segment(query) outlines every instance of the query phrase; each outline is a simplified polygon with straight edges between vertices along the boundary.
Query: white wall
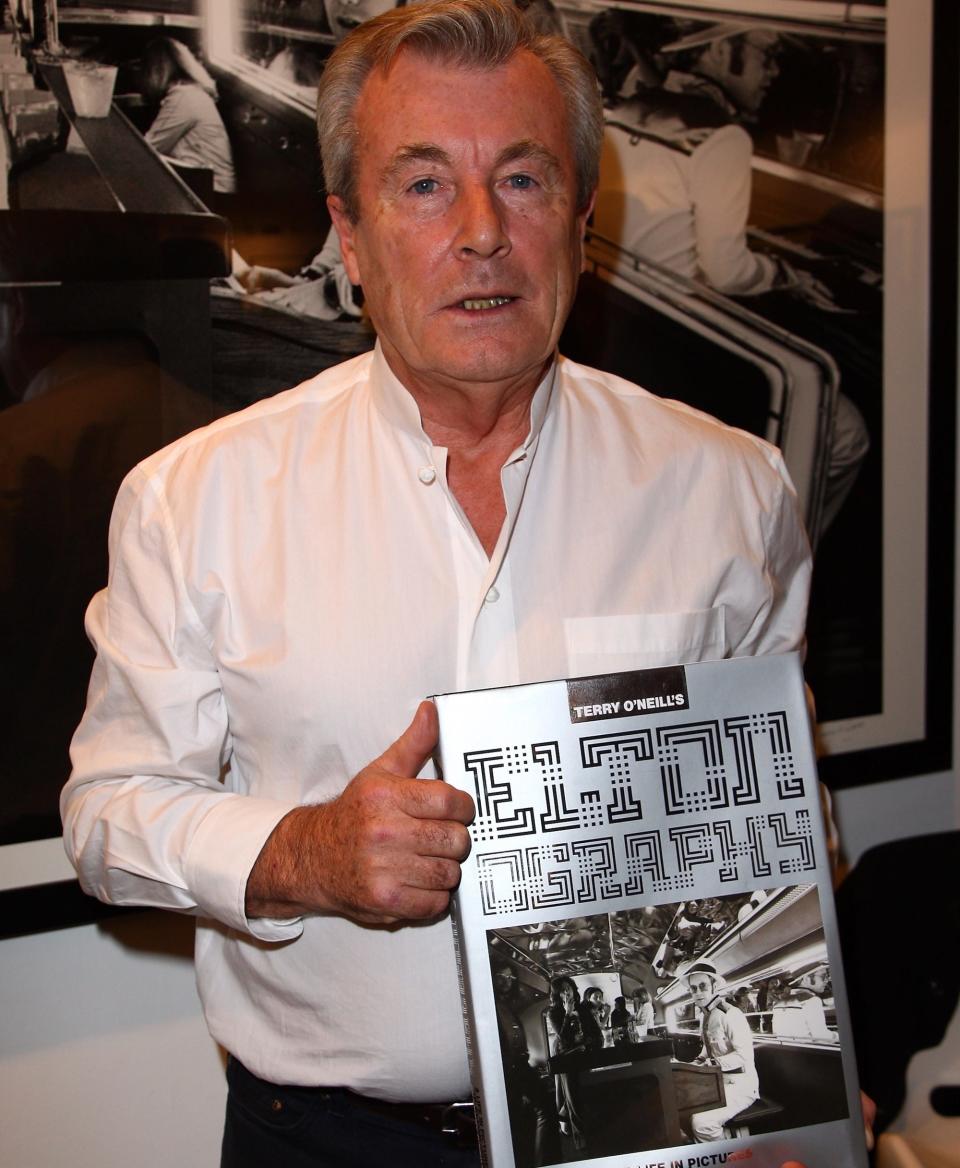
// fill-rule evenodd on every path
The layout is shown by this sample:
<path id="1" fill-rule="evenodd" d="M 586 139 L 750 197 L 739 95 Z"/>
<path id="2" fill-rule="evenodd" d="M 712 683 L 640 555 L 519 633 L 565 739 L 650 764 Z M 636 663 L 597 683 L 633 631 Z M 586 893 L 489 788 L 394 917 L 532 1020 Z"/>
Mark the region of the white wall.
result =
<path id="1" fill-rule="evenodd" d="M 845 859 L 851 866 L 870 847 L 899 838 L 937 833 L 960 828 L 960 787 L 955 773 L 945 772 L 932 775 L 874 784 L 836 792 L 834 796 L 834 810 L 839 829 Z M 960 703 L 955 703 L 955 721 L 960 715 Z"/>
<path id="2" fill-rule="evenodd" d="M 218 1164 L 225 1091 L 220 1053 L 205 1031 L 196 995 L 191 957 L 192 921 L 162 914 L 138 914 L 102 926 L 92 925 L 0 941 L 0 1164 L 12 1168 L 214 1168 Z"/>

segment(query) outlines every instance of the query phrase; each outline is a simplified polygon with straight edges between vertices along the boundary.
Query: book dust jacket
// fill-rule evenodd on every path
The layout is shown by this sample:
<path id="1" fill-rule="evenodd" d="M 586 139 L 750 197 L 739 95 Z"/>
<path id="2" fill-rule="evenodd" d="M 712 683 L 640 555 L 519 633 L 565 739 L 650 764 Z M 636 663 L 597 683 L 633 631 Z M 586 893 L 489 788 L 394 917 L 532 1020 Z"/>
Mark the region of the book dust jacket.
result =
<path id="1" fill-rule="evenodd" d="M 698 1168 L 738 1162 L 768 1168 L 796 1159 L 810 1168 L 865 1168 L 867 1160 L 833 904 L 830 867 L 800 662 L 796 654 L 695 664 L 438 696 L 443 778 L 473 795 L 477 810 L 453 914 L 483 1157 L 491 1168 L 531 1168 L 570 1163 L 607 1168 Z"/>

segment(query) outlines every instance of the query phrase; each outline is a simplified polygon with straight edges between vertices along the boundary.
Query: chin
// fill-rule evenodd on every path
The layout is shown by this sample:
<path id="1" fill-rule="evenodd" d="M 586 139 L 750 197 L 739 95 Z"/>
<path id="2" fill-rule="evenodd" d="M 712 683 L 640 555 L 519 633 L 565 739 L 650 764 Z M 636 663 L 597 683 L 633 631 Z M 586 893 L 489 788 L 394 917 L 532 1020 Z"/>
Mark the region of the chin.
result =
<path id="1" fill-rule="evenodd" d="M 454 345 L 437 348 L 427 362 L 429 366 L 446 377 L 469 382 L 494 382 L 510 380 L 541 369 L 546 363 L 553 350 L 518 350 L 512 347 L 471 338 Z"/>

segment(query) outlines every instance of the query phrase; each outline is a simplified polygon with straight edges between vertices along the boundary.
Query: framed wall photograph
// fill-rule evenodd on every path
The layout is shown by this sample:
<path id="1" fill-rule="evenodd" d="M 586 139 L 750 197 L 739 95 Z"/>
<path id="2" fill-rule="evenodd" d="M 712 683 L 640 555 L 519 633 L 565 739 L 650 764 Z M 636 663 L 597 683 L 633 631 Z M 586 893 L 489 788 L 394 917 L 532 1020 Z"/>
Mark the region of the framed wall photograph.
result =
<path id="1" fill-rule="evenodd" d="M 768 437 L 783 449 L 815 547 L 815 572 L 808 635 L 807 676 L 818 702 L 823 779 L 837 787 L 944 770 L 952 764 L 955 455 L 960 11 L 951 0 L 516 0 L 540 29 L 568 36 L 595 64 L 604 98 L 606 130 L 599 196 L 587 243 L 588 268 L 561 350 Z M 0 138 L 6 181 L 0 200 L 0 601 L 5 649 L 0 760 L 0 932 L 8 935 L 90 920 L 110 910 L 81 894 L 63 853 L 57 804 L 92 659 L 82 625 L 84 604 L 106 580 L 106 534 L 111 502 L 120 478 L 138 459 L 187 430 L 285 387 L 373 344 L 370 329 L 322 296 L 318 316 L 295 301 L 236 289 L 242 263 L 301 281 L 326 244 L 329 225 L 316 162 L 311 96 L 327 55 L 355 21 L 357 5 L 335 0 L 153 0 L 99 5 L 61 0 L 58 33 L 65 51 L 118 65 L 110 130 L 124 146 L 106 169 L 73 131 L 70 110 L 24 49 L 26 81 L 8 82 Z M 158 32 L 183 44 L 210 73 L 236 165 L 236 191 L 226 194 L 144 145 L 155 111 L 142 86 L 144 54 Z M 679 195 L 701 156 L 720 157 L 711 207 L 718 219 L 725 193 L 742 211 L 737 256 L 715 264 L 688 244 L 692 212 Z M 30 85 L 33 121 L 10 114 Z M 365 17 L 389 6 L 389 0 L 362 0 Z M 720 85 L 710 62 L 724 61 L 730 76 Z M 41 377 L 39 351 L 59 362 Z M 653 210 L 644 201 L 653 188 L 665 192 Z"/>
<path id="2" fill-rule="evenodd" d="M 594 62 L 604 91 L 606 140 L 592 241 L 594 268 L 622 294 L 591 314 L 565 351 L 752 430 L 782 447 L 815 545 L 815 569 L 808 633 L 807 676 L 817 700 L 822 775 L 831 786 L 854 785 L 946 768 L 951 764 L 954 452 L 957 237 L 957 22 L 954 7 L 934 1 L 840 4 L 810 0 L 624 0 L 615 4 L 571 0 L 558 6 L 566 32 Z M 618 330 L 616 315 L 630 316 L 629 297 L 644 303 L 643 313 Z"/>

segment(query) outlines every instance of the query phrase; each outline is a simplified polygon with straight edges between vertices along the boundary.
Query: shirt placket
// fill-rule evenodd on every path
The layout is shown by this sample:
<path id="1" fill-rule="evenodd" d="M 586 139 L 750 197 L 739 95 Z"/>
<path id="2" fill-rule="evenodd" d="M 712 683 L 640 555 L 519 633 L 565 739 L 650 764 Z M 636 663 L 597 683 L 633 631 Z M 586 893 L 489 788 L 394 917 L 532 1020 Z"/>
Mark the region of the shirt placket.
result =
<path id="1" fill-rule="evenodd" d="M 518 448 L 501 469 L 501 482 L 506 508 L 504 524 L 492 555 L 488 558 L 465 514 L 450 490 L 446 477 L 447 450 L 436 446 L 431 451 L 431 465 L 447 498 L 447 522 L 458 602 L 456 688 L 462 690 L 514 684 L 520 680 L 514 595 L 509 549 L 526 482 L 533 451 L 532 445 Z"/>

